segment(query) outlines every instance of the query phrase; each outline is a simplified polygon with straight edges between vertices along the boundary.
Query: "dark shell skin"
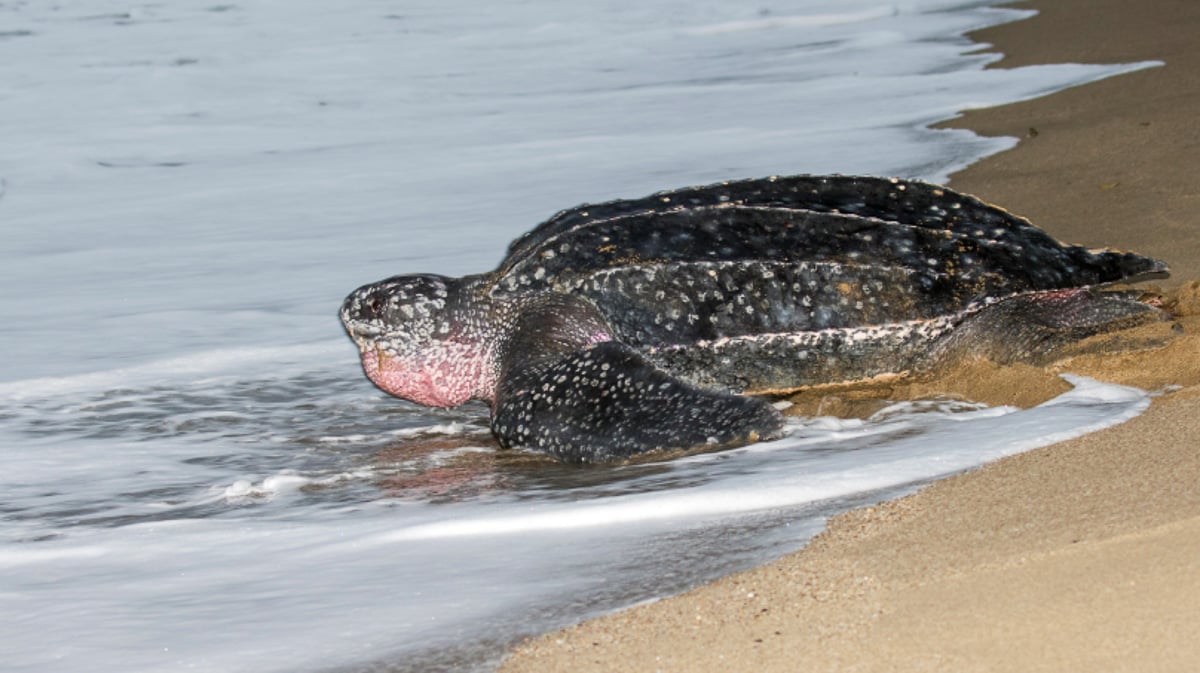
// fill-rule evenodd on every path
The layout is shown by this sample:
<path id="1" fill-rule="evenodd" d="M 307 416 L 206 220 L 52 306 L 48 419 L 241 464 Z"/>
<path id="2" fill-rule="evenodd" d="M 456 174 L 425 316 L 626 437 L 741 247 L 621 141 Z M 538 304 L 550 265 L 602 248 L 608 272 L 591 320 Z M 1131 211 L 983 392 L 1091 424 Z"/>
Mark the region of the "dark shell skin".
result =
<path id="1" fill-rule="evenodd" d="M 1167 273 L 1164 263 L 1137 255 L 1061 244 L 1023 219 L 947 188 L 914 181 L 870 177 L 795 176 L 722 183 L 565 210 L 514 242 L 497 271 L 455 280 L 438 276 L 399 276 L 355 290 L 342 306 L 342 321 L 362 350 L 367 374 L 386 391 L 421 403 L 448 406 L 476 397 L 492 403 L 492 427 L 501 445 L 532 448 L 571 461 L 601 461 L 657 449 L 734 444 L 779 436 L 783 420 L 766 401 L 738 393 L 780 393 L 810 386 L 921 372 L 948 358 L 976 354 L 1004 362 L 1038 360 L 1060 343 L 1154 319 L 1159 312 L 1124 294 L 1098 291 L 1097 286 Z"/>

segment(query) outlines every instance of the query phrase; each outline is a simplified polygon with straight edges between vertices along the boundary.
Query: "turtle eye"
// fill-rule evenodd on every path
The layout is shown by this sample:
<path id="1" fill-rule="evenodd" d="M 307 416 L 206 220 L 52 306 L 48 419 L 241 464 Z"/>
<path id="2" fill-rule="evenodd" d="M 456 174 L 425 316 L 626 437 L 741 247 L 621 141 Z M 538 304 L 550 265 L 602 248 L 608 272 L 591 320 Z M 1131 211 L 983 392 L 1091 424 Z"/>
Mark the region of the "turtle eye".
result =
<path id="1" fill-rule="evenodd" d="M 375 316 L 379 316 L 382 312 L 385 306 L 385 302 L 376 295 L 372 295 L 363 302 L 363 306 L 370 315 Z"/>

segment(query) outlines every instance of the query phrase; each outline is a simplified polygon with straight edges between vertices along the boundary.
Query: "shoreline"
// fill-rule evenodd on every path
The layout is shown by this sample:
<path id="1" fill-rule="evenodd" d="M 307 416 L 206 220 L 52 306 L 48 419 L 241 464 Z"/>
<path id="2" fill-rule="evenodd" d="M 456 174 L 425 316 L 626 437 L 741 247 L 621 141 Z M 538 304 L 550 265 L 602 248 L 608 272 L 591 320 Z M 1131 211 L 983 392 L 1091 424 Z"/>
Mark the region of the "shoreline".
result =
<path id="1" fill-rule="evenodd" d="M 1200 6 L 1172 0 L 1041 0 L 1013 4 L 1040 10 L 1038 16 L 970 34 L 1006 54 L 993 68 L 1068 61 L 1091 63 L 1162 60 L 1165 66 L 1128 73 L 1025 102 L 972 111 L 939 126 L 1022 138 L 1015 148 L 985 159 L 952 176 L 950 186 L 1002 205 L 1067 242 L 1134 250 L 1166 260 L 1173 269 L 1167 288 L 1182 317 L 1150 349 L 1080 356 L 1059 365 L 1061 370 L 1165 392 L 1141 416 L 1110 429 L 992 463 L 977 470 L 938 481 L 910 496 L 839 515 L 799 552 L 674 597 L 639 606 L 531 640 L 514 649 L 501 671 L 647 671 L 944 670 L 948 671 L 1191 670 L 1200 658 L 1200 584 L 1200 455 L 1191 438 L 1200 436 L 1200 198 L 1200 130 L 1193 121 L 1200 98 L 1200 44 L 1193 44 Z"/>

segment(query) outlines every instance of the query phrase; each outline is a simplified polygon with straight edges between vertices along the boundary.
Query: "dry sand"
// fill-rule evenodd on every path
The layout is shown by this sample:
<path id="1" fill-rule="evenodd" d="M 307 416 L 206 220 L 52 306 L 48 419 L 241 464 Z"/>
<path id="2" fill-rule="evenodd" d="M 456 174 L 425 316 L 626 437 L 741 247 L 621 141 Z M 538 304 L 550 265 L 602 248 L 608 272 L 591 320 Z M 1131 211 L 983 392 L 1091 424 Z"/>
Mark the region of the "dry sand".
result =
<path id="1" fill-rule="evenodd" d="M 802 552 L 676 597 L 621 612 L 530 641 L 516 650 L 503 669 L 508 673 L 527 671 L 1191 671 L 1200 669 L 1200 325 L 1196 278 L 1200 267 L 1200 2 L 1188 0 L 1047 0 L 1030 4 L 1042 13 L 1036 18 L 980 32 L 975 37 L 1008 55 L 998 67 L 1045 62 L 1125 62 L 1162 59 L 1168 65 L 1110 79 L 1025 103 L 969 113 L 950 125 L 1023 138 L 1019 146 L 954 176 L 952 185 L 1024 215 L 1066 242 L 1131 249 L 1168 260 L 1176 273 L 1165 288 L 1184 316 L 1139 338 L 1154 348 L 1075 358 L 1045 371 L 1033 368 L 1003 370 L 985 365 L 961 373 L 953 387 L 962 394 L 1028 400 L 1054 394 L 1053 371 L 1068 370 L 1153 390 L 1173 383 L 1183 387 L 1157 398 L 1145 414 L 1116 428 L 997 462 L 976 471 L 941 481 L 908 498 L 841 515 Z"/>

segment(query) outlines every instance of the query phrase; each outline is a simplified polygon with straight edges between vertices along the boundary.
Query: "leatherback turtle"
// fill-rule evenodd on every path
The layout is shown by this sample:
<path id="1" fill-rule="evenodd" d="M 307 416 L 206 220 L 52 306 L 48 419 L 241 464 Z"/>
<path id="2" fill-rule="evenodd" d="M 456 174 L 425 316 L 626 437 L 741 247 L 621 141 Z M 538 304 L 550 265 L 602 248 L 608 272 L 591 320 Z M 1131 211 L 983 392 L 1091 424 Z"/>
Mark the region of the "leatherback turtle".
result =
<path id="1" fill-rule="evenodd" d="M 1097 290 L 1104 283 L 1167 273 L 1165 263 L 1134 254 L 1063 245 L 1024 219 L 947 188 L 916 181 L 870 177 L 793 176 L 718 183 L 564 210 L 513 242 L 500 266 L 490 273 L 453 278 L 429 274 L 395 276 L 354 290 L 341 307 L 341 321 L 360 349 L 364 372 L 381 390 L 421 404 L 448 408 L 476 398 L 490 402 L 492 430 L 502 447 L 529 447 L 568 461 L 597 462 L 655 449 L 737 444 L 781 435 L 783 418 L 763 396 L 818 385 L 918 373 L 956 352 L 977 352 L 1001 361 L 1038 359 L 1053 344 L 1145 321 L 1158 312 L 1127 294 Z"/>

